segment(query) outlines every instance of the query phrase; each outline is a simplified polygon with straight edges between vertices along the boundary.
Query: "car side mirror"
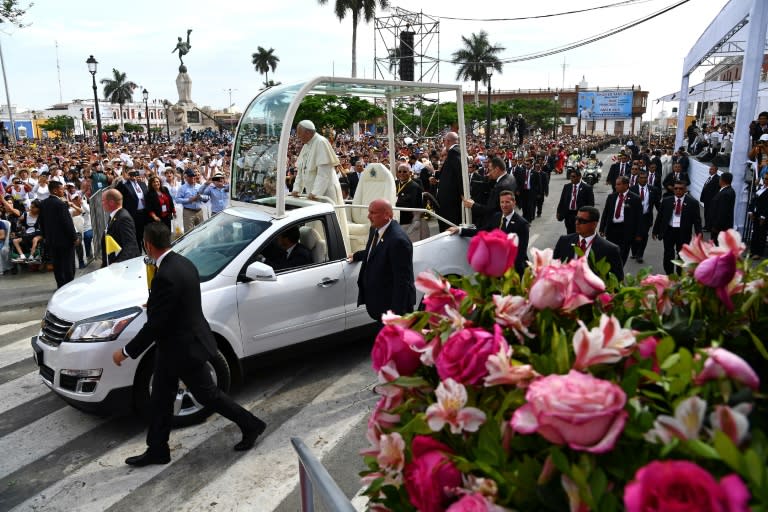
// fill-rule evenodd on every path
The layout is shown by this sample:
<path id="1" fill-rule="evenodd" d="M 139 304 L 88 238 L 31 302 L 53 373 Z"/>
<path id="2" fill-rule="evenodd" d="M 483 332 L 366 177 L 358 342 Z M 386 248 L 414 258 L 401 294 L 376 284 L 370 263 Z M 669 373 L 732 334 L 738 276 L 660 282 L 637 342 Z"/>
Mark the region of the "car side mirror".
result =
<path id="1" fill-rule="evenodd" d="M 256 281 L 276 281 L 277 279 L 274 269 L 265 263 L 256 261 L 252 263 L 246 268 L 245 275 L 249 280 Z"/>

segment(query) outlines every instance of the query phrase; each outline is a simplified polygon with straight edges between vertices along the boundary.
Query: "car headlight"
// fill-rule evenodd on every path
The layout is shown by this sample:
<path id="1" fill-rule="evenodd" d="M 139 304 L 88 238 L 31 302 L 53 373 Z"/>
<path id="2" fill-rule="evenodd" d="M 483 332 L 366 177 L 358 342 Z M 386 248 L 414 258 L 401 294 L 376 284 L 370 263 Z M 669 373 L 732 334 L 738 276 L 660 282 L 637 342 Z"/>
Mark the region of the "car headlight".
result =
<path id="1" fill-rule="evenodd" d="M 142 309 L 138 307 L 133 307 L 86 319 L 74 323 L 68 332 L 65 339 L 72 342 L 94 342 L 113 341 L 118 337 L 129 323 L 141 313 Z"/>

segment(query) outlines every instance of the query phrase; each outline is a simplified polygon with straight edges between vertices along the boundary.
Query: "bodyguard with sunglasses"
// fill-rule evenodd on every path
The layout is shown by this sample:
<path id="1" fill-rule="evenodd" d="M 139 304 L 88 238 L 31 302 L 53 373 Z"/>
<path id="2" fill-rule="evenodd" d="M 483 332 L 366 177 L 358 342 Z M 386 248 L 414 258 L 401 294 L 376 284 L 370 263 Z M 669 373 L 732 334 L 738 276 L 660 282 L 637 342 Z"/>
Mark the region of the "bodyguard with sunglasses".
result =
<path id="1" fill-rule="evenodd" d="M 582 255 L 587 256 L 590 266 L 594 271 L 594 264 L 604 258 L 610 264 L 610 272 L 614 274 L 620 282 L 624 277 L 623 265 L 620 253 L 619 247 L 613 243 L 603 238 L 596 232 L 600 216 L 599 210 L 592 206 L 582 206 L 578 211 L 575 220 L 576 233 L 561 236 L 557 242 L 554 249 L 553 258 L 566 261 Z"/>

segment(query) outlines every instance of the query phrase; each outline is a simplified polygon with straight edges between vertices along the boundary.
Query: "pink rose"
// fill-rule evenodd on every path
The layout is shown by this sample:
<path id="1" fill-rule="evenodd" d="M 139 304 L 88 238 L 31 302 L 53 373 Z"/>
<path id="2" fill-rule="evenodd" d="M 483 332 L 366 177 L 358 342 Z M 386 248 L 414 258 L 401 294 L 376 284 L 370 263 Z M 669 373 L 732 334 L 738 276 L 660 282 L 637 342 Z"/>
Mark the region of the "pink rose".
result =
<path id="1" fill-rule="evenodd" d="M 425 341 L 422 335 L 415 331 L 396 325 L 385 325 L 378 334 L 375 340 L 371 355 L 373 369 L 377 372 L 392 360 L 399 375 L 412 375 L 420 365 L 419 354 L 413 350 L 413 347 L 420 347 L 425 345 Z"/>
<path id="2" fill-rule="evenodd" d="M 534 381 L 529 387 L 526 394 L 526 404 L 516 410 L 509 424 L 516 431 L 524 434 L 537 433 L 549 441 L 558 445 L 566 444 L 575 450 L 597 453 L 603 453 L 612 449 L 623 430 L 628 415 L 624 408 L 626 396 L 623 390 L 615 384 L 571 369 L 567 375 L 554 374 Z"/>
<path id="3" fill-rule="evenodd" d="M 481 494 L 475 493 L 471 494 L 466 494 L 457 501 L 452 504 L 445 512 L 489 512 L 488 502 Z"/>
<path id="4" fill-rule="evenodd" d="M 439 353 L 435 362 L 438 374 L 443 381 L 450 378 L 462 384 L 478 384 L 488 373 L 486 363 L 491 355 L 496 354 L 501 350 L 508 351 L 508 345 L 499 326 L 495 323 L 493 334 L 481 328 L 467 328 L 456 331 L 449 336 Z"/>
<path id="5" fill-rule="evenodd" d="M 732 252 L 728 252 L 722 255 L 715 255 L 711 256 L 699 263 L 694 272 L 694 277 L 702 284 L 708 287 L 715 288 L 719 298 L 725 302 L 727 307 L 730 302 L 729 310 L 733 310 L 733 305 L 727 292 L 727 286 L 735 276 L 736 272 L 736 264 L 737 258 Z"/>
<path id="6" fill-rule="evenodd" d="M 555 262 L 548 266 L 539 269 L 529 292 L 529 300 L 536 309 L 559 309 L 565 311 L 571 311 L 583 305 L 592 303 L 605 289 L 605 285 L 601 279 L 590 270 L 586 258 L 583 257 L 569 261 L 566 265 Z"/>
<path id="7" fill-rule="evenodd" d="M 750 495 L 745 485 L 737 475 L 725 476 L 718 484 L 710 473 L 693 462 L 679 460 L 654 461 L 639 469 L 634 480 L 625 487 L 624 502 L 627 512 L 699 511 L 720 512 L 747 512 Z"/>
<path id="8" fill-rule="evenodd" d="M 517 234 L 508 235 L 498 228 L 490 232 L 480 231 L 471 239 L 467 255 L 469 264 L 477 272 L 493 277 L 500 277 L 513 266 L 518 252 Z"/>
<path id="9" fill-rule="evenodd" d="M 727 378 L 740 383 L 756 391 L 758 390 L 760 384 L 759 378 L 750 365 L 743 359 L 737 355 L 723 348 L 709 348 L 704 350 L 707 352 L 709 357 L 705 362 L 702 371 L 696 376 L 695 383 L 698 385 L 711 380 Z"/>
<path id="10" fill-rule="evenodd" d="M 448 456 L 454 454 L 449 447 L 430 437 L 417 434 L 413 439 L 411 447 L 412 455 L 411 462 L 406 465 L 404 472 L 404 484 L 411 503 L 421 512 L 443 512 L 452 498 L 453 489 L 461 485 L 461 474 Z"/>

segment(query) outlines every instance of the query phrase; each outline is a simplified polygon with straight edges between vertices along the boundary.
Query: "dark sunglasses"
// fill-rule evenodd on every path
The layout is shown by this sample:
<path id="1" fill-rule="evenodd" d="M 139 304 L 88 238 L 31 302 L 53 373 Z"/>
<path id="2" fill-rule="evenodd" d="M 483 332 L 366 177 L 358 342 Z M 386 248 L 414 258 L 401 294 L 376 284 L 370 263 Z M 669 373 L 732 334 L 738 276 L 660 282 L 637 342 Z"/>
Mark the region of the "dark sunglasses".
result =
<path id="1" fill-rule="evenodd" d="M 597 221 L 595 220 L 588 219 L 576 217 L 575 220 L 576 223 L 581 224 L 585 224 L 595 222 Z"/>

